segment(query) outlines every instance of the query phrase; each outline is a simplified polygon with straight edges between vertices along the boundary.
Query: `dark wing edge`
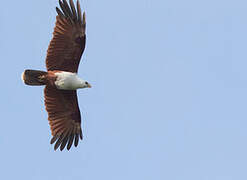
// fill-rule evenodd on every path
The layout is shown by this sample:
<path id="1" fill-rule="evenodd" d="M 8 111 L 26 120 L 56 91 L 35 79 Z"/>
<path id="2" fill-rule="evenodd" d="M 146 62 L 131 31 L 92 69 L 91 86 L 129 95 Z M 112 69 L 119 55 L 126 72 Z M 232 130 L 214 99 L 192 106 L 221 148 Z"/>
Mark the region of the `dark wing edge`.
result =
<path id="1" fill-rule="evenodd" d="M 53 36 L 47 51 L 46 66 L 48 71 L 53 70 L 57 70 L 73 72 L 77 72 L 81 57 L 84 51 L 86 42 L 86 33 L 85 35 L 86 27 L 86 17 L 85 12 L 81 13 L 80 2 L 77 0 L 77 7 L 74 6 L 73 0 L 69 0 L 69 5 L 66 0 L 59 0 L 60 9 L 56 7 L 57 14 L 56 21 L 56 25 L 54 29 Z"/>
<path id="2" fill-rule="evenodd" d="M 69 150 L 74 142 L 76 148 L 79 142 L 79 137 L 81 140 L 83 139 L 81 127 L 81 117 L 79 108 L 78 104 L 77 95 L 76 91 L 64 90 L 59 90 L 53 87 L 47 85 L 44 90 L 45 98 L 45 103 L 46 109 L 48 113 L 48 118 L 51 130 L 53 136 L 50 142 L 51 144 L 55 143 L 54 150 L 56 150 L 60 147 L 61 152 L 67 145 L 67 150 Z"/>
<path id="3" fill-rule="evenodd" d="M 68 4 L 66 0 L 59 0 L 59 4 L 61 9 L 61 11 L 57 6 L 56 9 L 58 16 L 62 18 L 63 19 L 69 20 L 71 24 L 77 24 L 81 26 L 84 31 L 86 27 L 86 21 L 85 12 L 83 12 L 83 16 L 82 17 L 81 9 L 80 5 L 79 0 L 77 0 L 77 12 L 75 6 L 73 2 L 73 0 L 69 0 L 69 4 Z M 84 33 L 85 35 L 85 30 Z M 68 5 L 70 4 L 70 6 Z"/>

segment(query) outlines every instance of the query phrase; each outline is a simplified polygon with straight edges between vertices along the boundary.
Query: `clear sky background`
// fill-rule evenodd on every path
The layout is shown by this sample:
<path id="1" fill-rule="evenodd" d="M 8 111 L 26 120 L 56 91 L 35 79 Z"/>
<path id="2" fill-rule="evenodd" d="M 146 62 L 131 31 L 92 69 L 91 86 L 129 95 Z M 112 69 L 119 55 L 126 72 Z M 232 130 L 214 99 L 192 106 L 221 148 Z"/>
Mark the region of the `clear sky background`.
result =
<path id="1" fill-rule="evenodd" d="M 46 50 L 51 39 L 56 15 L 55 8 L 58 4 L 58 0 L 1 1 L 0 12 L 0 49 L 1 79 L 0 110 L 1 114 L 0 137 L 0 179 L 61 180 L 71 179 L 96 180 L 229 180 L 247 180 L 247 27 L 247 1 L 213 0 L 202 1 L 194 0 L 126 0 L 122 1 L 110 0 L 85 0 L 81 3 L 87 14 L 87 45 L 79 71 L 79 75 L 90 82 L 94 88 L 78 90 L 78 96 L 83 122 L 84 141 L 80 141 L 79 146 L 68 151 L 55 151 L 49 143 L 51 136 L 44 104 L 43 87 L 30 87 L 23 84 L 20 77 L 25 68 L 45 70 Z"/>

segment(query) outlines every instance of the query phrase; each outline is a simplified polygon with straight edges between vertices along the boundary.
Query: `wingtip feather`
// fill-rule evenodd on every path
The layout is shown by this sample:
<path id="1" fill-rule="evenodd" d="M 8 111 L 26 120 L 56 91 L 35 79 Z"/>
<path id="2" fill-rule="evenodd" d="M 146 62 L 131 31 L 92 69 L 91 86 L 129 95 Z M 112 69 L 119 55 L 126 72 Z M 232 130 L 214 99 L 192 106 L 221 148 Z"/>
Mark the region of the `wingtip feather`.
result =
<path id="1" fill-rule="evenodd" d="M 66 16 L 62 13 L 62 11 L 57 7 L 56 7 L 56 11 L 59 16 L 64 17 Z"/>
<path id="2" fill-rule="evenodd" d="M 67 135 L 62 141 L 62 143 L 60 147 L 60 151 L 62 151 L 65 147 L 68 141 L 69 136 Z"/>
<path id="3" fill-rule="evenodd" d="M 76 20 L 77 20 L 77 18 L 75 6 L 73 0 L 71 0 L 69 1 L 72 13 L 73 19 Z"/>
<path id="4" fill-rule="evenodd" d="M 81 9 L 79 1 L 77 0 L 77 12 L 78 20 L 81 24 L 82 18 Z"/>
<path id="5" fill-rule="evenodd" d="M 72 132 L 72 136 L 71 134 L 69 141 L 67 145 L 67 149 L 68 151 L 71 147 L 73 143 L 74 139 L 74 134 Z"/>
<path id="6" fill-rule="evenodd" d="M 50 144 L 52 144 L 57 140 L 58 136 L 56 135 L 54 136 L 53 136 L 50 142 Z"/>
<path id="7" fill-rule="evenodd" d="M 75 136 L 74 146 L 77 147 L 78 145 L 79 139 L 79 135 L 77 133 Z"/>

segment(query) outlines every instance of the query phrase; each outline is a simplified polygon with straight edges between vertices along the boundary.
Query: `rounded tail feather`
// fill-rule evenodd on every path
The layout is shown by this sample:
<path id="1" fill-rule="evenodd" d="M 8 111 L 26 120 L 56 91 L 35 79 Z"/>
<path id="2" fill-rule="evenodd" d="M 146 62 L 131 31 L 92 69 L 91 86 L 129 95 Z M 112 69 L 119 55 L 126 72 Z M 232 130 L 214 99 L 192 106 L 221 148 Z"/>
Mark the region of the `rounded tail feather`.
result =
<path id="1" fill-rule="evenodd" d="M 23 82 L 27 85 L 38 86 L 47 84 L 46 83 L 46 78 L 47 72 L 43 71 L 35 70 L 28 70 L 30 69 L 26 70 L 22 73 L 22 78 Z"/>

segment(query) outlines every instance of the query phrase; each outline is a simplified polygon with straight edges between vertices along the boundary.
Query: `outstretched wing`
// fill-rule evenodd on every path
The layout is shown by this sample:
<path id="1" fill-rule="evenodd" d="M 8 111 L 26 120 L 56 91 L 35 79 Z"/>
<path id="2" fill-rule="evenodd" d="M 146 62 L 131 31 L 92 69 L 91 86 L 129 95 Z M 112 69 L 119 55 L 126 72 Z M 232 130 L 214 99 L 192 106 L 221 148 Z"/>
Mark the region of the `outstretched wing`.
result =
<path id="1" fill-rule="evenodd" d="M 69 0 L 70 6 L 68 4 L 66 0 L 59 0 L 61 10 L 56 7 L 56 10 L 58 14 L 56 18 L 56 25 L 54 29 L 53 36 L 48 49 L 47 53 L 46 62 L 46 66 L 48 71 L 52 70 L 56 70 L 73 72 L 77 72 L 80 60 L 83 52 L 85 48 L 86 37 L 85 32 L 86 25 L 85 18 L 85 13 L 83 13 L 83 18 L 82 18 L 80 5 L 78 0 L 77 3 L 77 12 L 73 0 Z"/>
<path id="2" fill-rule="evenodd" d="M 60 145 L 61 152 L 67 144 L 67 150 L 69 150 L 74 141 L 75 148 L 78 144 L 79 138 L 82 139 L 81 122 L 81 117 L 77 99 L 77 94 L 75 90 L 59 90 L 54 87 L 47 85 L 44 90 L 45 98 L 45 103 L 46 109 L 48 113 L 48 118 L 51 130 L 53 137 L 51 140 L 51 144 L 56 142 L 54 147 L 55 151 Z"/>

